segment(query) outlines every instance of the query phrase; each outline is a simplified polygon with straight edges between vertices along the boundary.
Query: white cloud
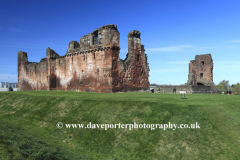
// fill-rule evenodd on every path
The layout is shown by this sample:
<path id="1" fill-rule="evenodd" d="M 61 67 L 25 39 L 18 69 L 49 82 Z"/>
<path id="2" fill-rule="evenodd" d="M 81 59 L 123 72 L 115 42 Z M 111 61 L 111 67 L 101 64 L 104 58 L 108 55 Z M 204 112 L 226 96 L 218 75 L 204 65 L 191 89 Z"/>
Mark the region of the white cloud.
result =
<path id="1" fill-rule="evenodd" d="M 16 69 L 4 68 L 0 68 L 0 70 L 18 70 Z"/>
<path id="2" fill-rule="evenodd" d="M 15 32 L 27 32 L 29 31 L 25 31 L 18 28 L 10 28 L 7 30 Z"/>
<path id="3" fill-rule="evenodd" d="M 19 48 L 23 46 L 0 46 L 2 48 L 6 48 L 4 47 L 9 48 Z M 26 48 L 28 47 L 23 47 Z M 31 46 L 30 48 L 32 48 Z"/>
<path id="4" fill-rule="evenodd" d="M 6 28 L 4 29 L 5 28 L 0 28 L 0 30 L 2 30 L 14 32 L 29 32 L 18 28 L 11 27 L 7 29 Z"/>
<path id="5" fill-rule="evenodd" d="M 5 82 L 5 78 L 7 82 L 14 82 L 18 81 L 18 75 L 12 74 L 0 74 L 0 82 Z"/>
<path id="6" fill-rule="evenodd" d="M 186 67 L 180 67 L 182 68 L 176 67 L 178 68 L 169 68 L 165 69 L 151 70 L 150 68 L 150 73 L 164 73 L 173 72 L 177 72 L 187 70 L 189 69 Z"/>
<path id="7" fill-rule="evenodd" d="M 215 74 L 217 72 L 221 72 L 222 74 L 226 74 L 230 72 L 238 72 L 240 68 L 240 61 L 218 61 L 214 62 L 214 69 L 213 74 L 215 70 Z"/>
<path id="8" fill-rule="evenodd" d="M 240 67 L 240 65 L 215 65 L 214 68 L 216 70 L 221 69 L 221 71 L 226 71 L 230 72 L 235 71 L 239 71 Z"/>
<path id="9" fill-rule="evenodd" d="M 168 62 L 165 64 L 187 64 L 191 62 L 189 61 L 181 61 L 177 62 Z"/>
<path id="10" fill-rule="evenodd" d="M 218 61 L 214 62 L 214 64 L 219 65 L 240 65 L 240 61 Z"/>
<path id="11" fill-rule="evenodd" d="M 231 40 L 229 41 L 226 42 L 233 43 L 240 43 L 240 40 Z"/>
<path id="12" fill-rule="evenodd" d="M 17 69 L 17 65 L 0 65 L 0 69 L 9 69 L 9 70 L 13 69 Z"/>
<path id="13" fill-rule="evenodd" d="M 178 46 L 167 47 L 157 48 L 152 48 L 146 49 L 146 52 L 150 53 L 148 51 L 164 52 L 171 52 L 178 51 L 188 48 L 192 48 L 192 46 L 190 45 L 182 45 Z"/>
<path id="14" fill-rule="evenodd" d="M 29 46 L 25 45 L 21 45 L 23 46 L 0 46 L 0 48 L 23 48 L 38 49 L 44 49 L 48 47 L 45 46 L 36 46 L 30 45 L 32 46 L 27 45 Z M 57 48 L 66 48 L 67 50 L 67 45 L 65 46 L 53 46 L 49 47 L 52 49 Z"/>

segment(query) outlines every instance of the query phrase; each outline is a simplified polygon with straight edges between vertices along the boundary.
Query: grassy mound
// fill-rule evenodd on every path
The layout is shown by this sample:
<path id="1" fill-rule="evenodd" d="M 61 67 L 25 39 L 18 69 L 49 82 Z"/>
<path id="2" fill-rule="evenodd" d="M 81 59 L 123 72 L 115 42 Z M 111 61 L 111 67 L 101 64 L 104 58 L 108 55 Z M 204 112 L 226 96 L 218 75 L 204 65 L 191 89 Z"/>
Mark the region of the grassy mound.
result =
<path id="1" fill-rule="evenodd" d="M 125 93 L 110 94 L 98 93 L 89 93 L 58 91 L 27 91 L 23 92 L 9 92 L 0 93 L 0 117 L 2 121 L 0 125 L 0 143 L 1 151 L 0 158 L 5 159 L 77 159 L 85 158 L 94 159 L 237 159 L 240 155 L 240 141 L 239 137 L 240 133 L 240 100 L 239 96 L 197 94 L 187 94 L 185 99 L 181 99 L 179 94 Z M 65 124 L 82 124 L 86 127 L 89 122 L 93 124 L 131 124 L 135 123 L 140 124 L 178 124 L 200 124 L 200 128 L 168 128 L 165 130 L 161 128 L 152 129 L 148 128 L 112 128 L 107 129 L 101 128 L 90 129 L 86 128 L 66 128 Z M 59 129 L 56 125 L 59 121 L 63 123 L 63 128 Z"/>

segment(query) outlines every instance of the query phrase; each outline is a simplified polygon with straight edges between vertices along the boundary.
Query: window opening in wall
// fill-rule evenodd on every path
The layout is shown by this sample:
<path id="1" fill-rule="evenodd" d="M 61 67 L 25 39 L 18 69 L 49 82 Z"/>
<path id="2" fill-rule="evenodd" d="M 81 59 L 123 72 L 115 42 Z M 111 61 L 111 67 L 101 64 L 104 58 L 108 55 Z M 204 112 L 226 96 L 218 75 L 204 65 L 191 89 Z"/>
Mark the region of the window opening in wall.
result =
<path id="1" fill-rule="evenodd" d="M 200 72 L 200 78 L 203 78 L 204 77 L 202 72 L 201 74 Z"/>
<path id="2" fill-rule="evenodd" d="M 140 55 L 138 53 L 137 57 L 137 61 L 139 61 L 139 57 Z"/>
<path id="3" fill-rule="evenodd" d="M 98 44 L 99 44 L 99 42 L 98 31 L 94 31 L 96 32 L 93 32 L 93 45 Z"/>
<path id="4" fill-rule="evenodd" d="M 204 65 L 204 61 L 201 61 L 201 64 Z"/>
<path id="5" fill-rule="evenodd" d="M 196 84 L 199 85 L 203 85 L 205 84 L 199 83 Z"/>

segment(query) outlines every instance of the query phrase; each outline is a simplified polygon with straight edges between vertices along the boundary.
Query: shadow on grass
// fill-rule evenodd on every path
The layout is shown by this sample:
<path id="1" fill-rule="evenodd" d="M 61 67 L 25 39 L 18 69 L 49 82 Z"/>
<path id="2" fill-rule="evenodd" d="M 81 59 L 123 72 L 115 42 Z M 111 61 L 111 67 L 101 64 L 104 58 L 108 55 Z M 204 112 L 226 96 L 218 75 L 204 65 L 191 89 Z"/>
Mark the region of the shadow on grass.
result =
<path id="1" fill-rule="evenodd" d="M 58 144 L 54 144 L 47 141 L 42 138 L 38 135 L 28 132 L 25 130 L 17 126 L 13 126 L 13 125 L 5 121 L 1 121 L 0 126 L 0 153 L 1 157 L 0 158 L 7 159 L 19 159 L 17 160 L 26 159 L 49 159 L 54 160 L 61 159 L 65 160 L 80 159 L 90 159 L 79 155 L 72 150 L 63 147 Z"/>

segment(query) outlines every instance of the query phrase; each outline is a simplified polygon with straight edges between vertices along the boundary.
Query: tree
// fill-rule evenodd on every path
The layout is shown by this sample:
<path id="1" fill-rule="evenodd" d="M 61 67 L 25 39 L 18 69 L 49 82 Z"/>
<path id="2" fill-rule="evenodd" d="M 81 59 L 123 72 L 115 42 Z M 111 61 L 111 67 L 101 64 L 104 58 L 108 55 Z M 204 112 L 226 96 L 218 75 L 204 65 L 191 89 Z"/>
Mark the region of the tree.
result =
<path id="1" fill-rule="evenodd" d="M 221 81 L 220 82 L 218 85 L 215 86 L 224 92 L 227 93 L 228 89 L 228 86 L 230 89 L 229 81 L 225 80 Z"/>
<path id="2" fill-rule="evenodd" d="M 232 93 L 235 95 L 240 95 L 240 84 L 238 82 L 235 86 L 234 84 L 234 87 L 231 87 Z"/>
<path id="3" fill-rule="evenodd" d="M 223 85 L 219 83 L 219 84 L 216 85 L 217 88 L 223 91 Z"/>

